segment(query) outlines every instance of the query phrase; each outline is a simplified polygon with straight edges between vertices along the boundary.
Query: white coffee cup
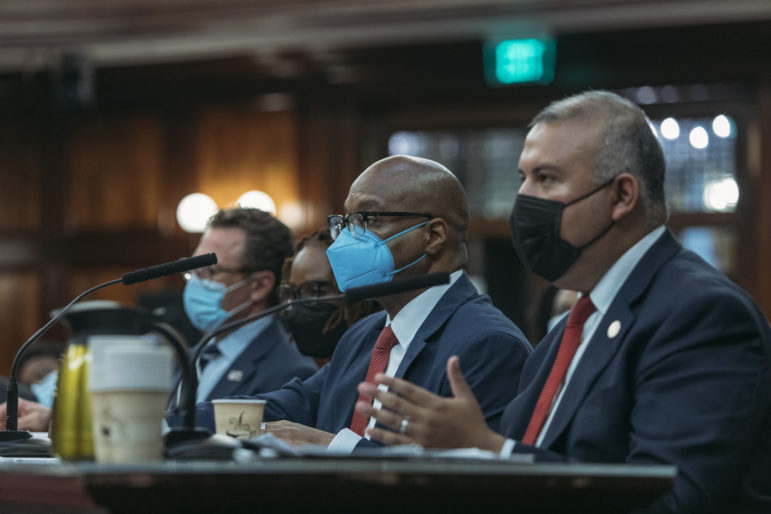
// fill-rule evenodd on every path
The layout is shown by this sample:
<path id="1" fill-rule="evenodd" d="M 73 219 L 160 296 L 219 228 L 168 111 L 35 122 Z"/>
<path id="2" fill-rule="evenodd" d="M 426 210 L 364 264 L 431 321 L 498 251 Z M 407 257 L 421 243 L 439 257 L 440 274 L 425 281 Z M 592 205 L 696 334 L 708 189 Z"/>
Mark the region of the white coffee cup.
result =
<path id="1" fill-rule="evenodd" d="M 101 336 L 100 340 L 88 340 L 93 350 L 89 373 L 95 456 L 98 462 L 137 462 L 162 459 L 163 454 L 161 431 L 163 418 L 170 388 L 172 367 L 172 350 L 164 346 L 158 346 L 141 337 L 111 336 Z"/>
<path id="2" fill-rule="evenodd" d="M 226 435 L 239 439 L 249 439 L 261 435 L 261 425 L 266 401 L 257 399 L 216 399 L 212 401 L 214 408 L 216 433 Z"/>

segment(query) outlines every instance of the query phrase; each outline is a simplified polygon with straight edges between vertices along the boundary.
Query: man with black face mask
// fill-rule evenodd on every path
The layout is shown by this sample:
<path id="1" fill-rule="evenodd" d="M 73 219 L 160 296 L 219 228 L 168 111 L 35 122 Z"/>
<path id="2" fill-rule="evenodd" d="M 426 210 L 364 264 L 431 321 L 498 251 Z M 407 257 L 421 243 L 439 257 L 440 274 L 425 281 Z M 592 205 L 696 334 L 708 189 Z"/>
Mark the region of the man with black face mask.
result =
<path id="1" fill-rule="evenodd" d="M 645 512 L 771 512 L 771 337 L 768 324 L 750 296 L 693 253 L 682 248 L 665 226 L 664 156 L 643 112 L 636 105 L 611 93 L 598 91 L 581 94 L 550 105 L 534 118 L 518 164 L 522 183 L 510 221 L 515 250 L 531 269 L 564 289 L 581 292 L 577 303 L 536 348 L 523 371 L 516 398 L 507 407 L 498 433 L 485 426 L 455 357 L 448 360 L 448 375 L 455 398 L 440 398 L 404 380 L 381 376 L 375 382 L 389 387 L 389 393 L 362 382 L 359 391 L 382 402 L 383 410 L 360 401 L 356 409 L 395 431 L 409 415 L 409 430 L 401 432 L 375 428 L 371 437 L 389 443 L 417 443 L 431 447 L 479 447 L 503 453 L 533 453 L 539 458 L 603 462 L 672 464 L 679 470 L 672 490 L 648 507 Z"/>

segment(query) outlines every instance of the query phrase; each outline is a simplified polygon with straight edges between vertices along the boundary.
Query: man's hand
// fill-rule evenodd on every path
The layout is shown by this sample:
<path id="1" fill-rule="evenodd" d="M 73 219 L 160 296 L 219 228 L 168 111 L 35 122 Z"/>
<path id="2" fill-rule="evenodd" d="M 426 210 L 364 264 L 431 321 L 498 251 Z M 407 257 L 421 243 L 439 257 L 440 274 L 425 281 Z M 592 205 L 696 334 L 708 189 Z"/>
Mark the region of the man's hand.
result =
<path id="1" fill-rule="evenodd" d="M 330 433 L 300 424 L 284 420 L 284 421 L 269 422 L 265 423 L 265 431 L 271 433 L 277 437 L 294 446 L 299 446 L 305 444 L 312 444 L 328 446 L 334 438 L 334 434 Z"/>
<path id="2" fill-rule="evenodd" d="M 27 430 L 35 432 L 44 432 L 48 431 L 51 418 L 51 413 L 50 409 L 38 403 L 19 398 L 18 409 L 18 430 Z M 7 402 L 0 405 L 0 429 L 5 430 L 6 426 L 7 406 Z"/>
<path id="3" fill-rule="evenodd" d="M 461 372 L 458 356 L 453 356 L 447 362 L 447 373 L 454 398 L 441 397 L 406 381 L 381 374 L 375 375 L 376 382 L 387 385 L 389 392 L 378 390 L 375 385 L 365 382 L 360 383 L 358 387 L 359 392 L 371 398 L 379 400 L 384 408 L 376 409 L 366 402 L 358 402 L 355 409 L 366 416 L 375 417 L 379 423 L 391 428 L 393 432 L 376 428 L 368 429 L 371 438 L 389 444 L 419 444 L 425 447 L 447 448 L 475 447 L 498 452 L 506 439 L 488 428 L 481 409 Z"/>

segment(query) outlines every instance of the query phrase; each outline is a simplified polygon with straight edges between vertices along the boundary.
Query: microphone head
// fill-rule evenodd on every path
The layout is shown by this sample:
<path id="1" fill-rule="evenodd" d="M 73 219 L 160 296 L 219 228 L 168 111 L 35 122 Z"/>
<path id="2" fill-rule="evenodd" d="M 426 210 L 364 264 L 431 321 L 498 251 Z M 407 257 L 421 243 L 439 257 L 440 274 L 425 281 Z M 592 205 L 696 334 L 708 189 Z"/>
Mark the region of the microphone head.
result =
<path id="1" fill-rule="evenodd" d="M 174 274 L 181 273 L 195 269 L 212 265 L 217 263 L 217 258 L 215 253 L 210 253 L 193 257 L 185 258 L 179 260 L 125 273 L 121 278 L 123 284 L 128 285 L 144 281 Z"/>

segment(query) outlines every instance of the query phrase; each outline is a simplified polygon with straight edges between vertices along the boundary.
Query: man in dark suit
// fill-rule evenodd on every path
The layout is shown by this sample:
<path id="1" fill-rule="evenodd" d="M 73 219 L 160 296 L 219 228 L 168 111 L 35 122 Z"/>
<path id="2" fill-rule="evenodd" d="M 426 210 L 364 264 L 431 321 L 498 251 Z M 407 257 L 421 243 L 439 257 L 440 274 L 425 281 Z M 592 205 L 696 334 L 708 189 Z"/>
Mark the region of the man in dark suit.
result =
<path id="1" fill-rule="evenodd" d="M 278 301 L 277 292 L 283 261 L 292 254 L 292 234 L 286 226 L 268 213 L 257 209 L 235 208 L 220 211 L 211 218 L 194 253 L 196 255 L 215 252 L 219 260 L 216 265 L 200 269 L 186 275 L 187 281 L 183 297 L 185 311 L 195 327 L 203 331 L 213 330 L 223 323 L 237 320 L 261 312 Z M 276 316 L 267 316 L 209 342 L 203 350 L 196 367 L 200 377 L 196 400 L 202 401 L 235 395 L 252 395 L 276 389 L 293 377 L 306 378 L 316 371 L 317 367 L 311 358 L 301 355 Z M 176 387 L 172 396 L 179 395 Z"/>
<path id="2" fill-rule="evenodd" d="M 498 434 L 486 427 L 461 374 L 457 357 L 448 360 L 448 374 L 455 398 L 440 398 L 404 381 L 380 376 L 377 382 L 388 385 L 392 394 L 377 390 L 370 384 L 359 385 L 361 393 L 379 400 L 391 410 L 378 410 L 361 401 L 356 410 L 401 433 L 375 428 L 371 437 L 393 444 L 413 442 L 436 447 L 477 446 L 507 455 L 513 452 L 533 453 L 542 458 L 677 465 L 678 474 L 672 490 L 649 507 L 646 512 L 771 512 L 771 377 L 769 370 L 771 339 L 767 321 L 747 294 L 696 255 L 682 248 L 665 227 L 664 156 L 643 112 L 628 101 L 608 92 L 590 92 L 553 103 L 534 119 L 518 164 L 523 180 L 511 219 L 513 240 L 520 256 L 533 270 L 562 288 L 583 292 L 574 309 L 544 338 L 524 367 L 517 397 L 506 407 Z"/>
<path id="3" fill-rule="evenodd" d="M 455 176 L 437 162 L 397 155 L 377 162 L 364 171 L 352 185 L 345 204 L 346 216 L 330 216 L 330 229 L 335 241 L 327 251 L 340 290 L 372 283 L 442 271 L 451 272 L 451 284 L 382 298 L 385 313 L 372 314 L 352 326 L 340 340 L 329 364 L 307 380 L 295 379 L 276 391 L 259 396 L 267 400 L 265 415 L 268 431 L 294 444 L 311 443 L 327 445 L 343 452 L 368 443 L 363 430 L 375 420 L 353 414 L 357 398 L 356 385 L 367 377 L 371 380 L 377 370 L 415 382 L 440 395 L 450 395 L 444 364 L 451 355 L 462 354 L 470 388 L 481 405 L 484 421 L 496 429 L 504 407 L 514 394 L 522 364 L 532 349 L 520 330 L 477 291 L 462 269 L 467 263 L 468 210 L 464 191 Z M 201 406 L 199 424 L 213 425 L 210 408 Z"/>

